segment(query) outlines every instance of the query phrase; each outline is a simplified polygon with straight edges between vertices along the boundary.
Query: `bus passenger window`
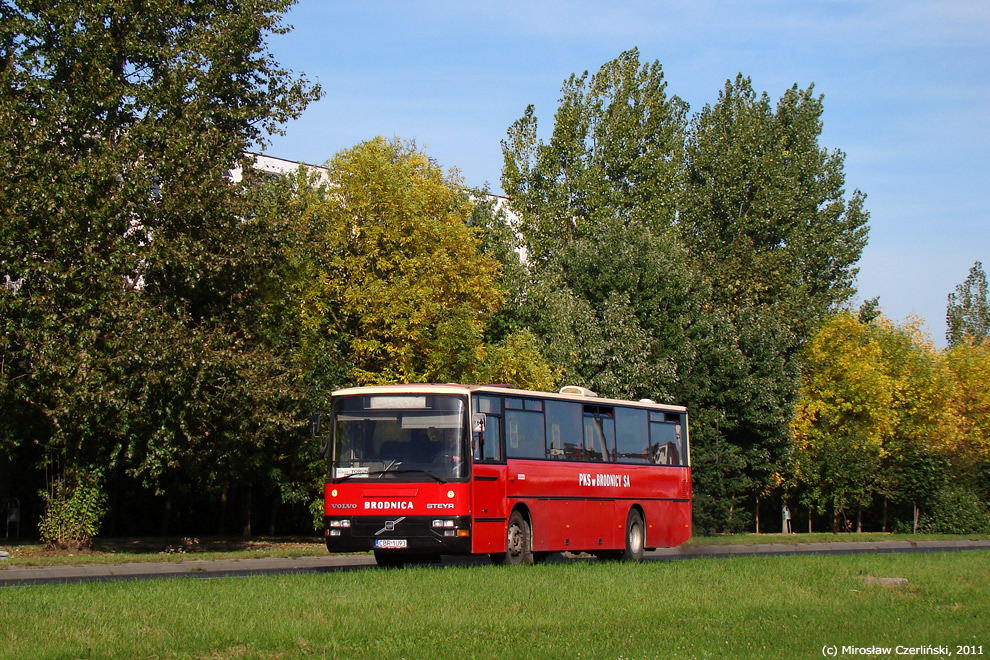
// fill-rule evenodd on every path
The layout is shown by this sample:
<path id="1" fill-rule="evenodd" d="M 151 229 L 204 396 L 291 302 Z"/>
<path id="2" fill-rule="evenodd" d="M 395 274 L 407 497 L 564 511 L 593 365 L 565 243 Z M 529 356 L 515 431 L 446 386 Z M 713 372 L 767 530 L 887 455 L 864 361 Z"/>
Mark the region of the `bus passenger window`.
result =
<path id="1" fill-rule="evenodd" d="M 593 406 L 584 406 L 584 450 L 581 459 L 594 461 L 614 461 L 615 453 L 615 422 L 612 408 Z"/>
<path id="2" fill-rule="evenodd" d="M 546 404 L 546 416 L 548 447 L 547 452 L 548 458 L 570 460 L 577 459 L 576 454 L 583 443 L 582 410 L 582 404 L 562 401 L 548 400 Z"/>
<path id="3" fill-rule="evenodd" d="M 632 463 L 645 464 L 650 462 L 648 414 L 646 410 L 641 409 L 616 407 L 616 461 L 624 463 Z"/>
<path id="4" fill-rule="evenodd" d="M 681 465 L 681 425 L 665 422 L 651 422 L 650 426 L 651 438 L 651 459 L 655 464 L 668 465 Z"/>
<path id="5" fill-rule="evenodd" d="M 519 458 L 544 458 L 546 454 L 545 441 L 546 430 L 544 424 L 544 416 L 542 412 L 533 412 L 511 409 L 506 409 L 505 414 L 507 450 L 507 456 Z"/>

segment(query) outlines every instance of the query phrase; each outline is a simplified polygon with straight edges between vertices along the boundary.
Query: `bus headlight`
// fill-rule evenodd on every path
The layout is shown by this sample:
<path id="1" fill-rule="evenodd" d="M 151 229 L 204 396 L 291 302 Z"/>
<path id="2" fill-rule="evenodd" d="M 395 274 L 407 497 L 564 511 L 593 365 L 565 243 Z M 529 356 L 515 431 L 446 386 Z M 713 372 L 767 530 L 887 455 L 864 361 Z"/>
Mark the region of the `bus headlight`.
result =
<path id="1" fill-rule="evenodd" d="M 433 529 L 455 529 L 456 525 L 454 520 L 433 520 L 432 525 Z"/>

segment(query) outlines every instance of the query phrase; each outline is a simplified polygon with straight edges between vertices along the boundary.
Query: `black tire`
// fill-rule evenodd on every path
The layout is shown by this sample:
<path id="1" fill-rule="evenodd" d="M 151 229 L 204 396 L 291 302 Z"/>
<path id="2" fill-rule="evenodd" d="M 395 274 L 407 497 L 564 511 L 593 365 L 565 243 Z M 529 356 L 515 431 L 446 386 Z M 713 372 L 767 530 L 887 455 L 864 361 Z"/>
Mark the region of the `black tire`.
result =
<path id="1" fill-rule="evenodd" d="M 508 522 L 506 534 L 506 552 L 491 555 L 492 561 L 497 564 L 505 565 L 534 564 L 534 556 L 532 550 L 532 533 L 528 522 L 519 510 L 515 510 L 511 515 Z"/>
<path id="2" fill-rule="evenodd" d="M 621 561 L 639 562 L 642 560 L 645 549 L 646 530 L 642 515 L 636 510 L 631 510 L 627 518 L 625 533 L 625 549 L 621 556 Z"/>

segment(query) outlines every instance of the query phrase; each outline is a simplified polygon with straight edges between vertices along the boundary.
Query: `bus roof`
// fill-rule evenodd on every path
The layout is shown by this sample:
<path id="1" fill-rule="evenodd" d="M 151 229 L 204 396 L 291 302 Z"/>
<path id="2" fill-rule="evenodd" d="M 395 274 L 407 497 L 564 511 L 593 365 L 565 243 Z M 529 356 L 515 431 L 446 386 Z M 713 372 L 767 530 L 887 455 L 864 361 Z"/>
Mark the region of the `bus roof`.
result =
<path id="1" fill-rule="evenodd" d="M 468 385 L 450 383 L 446 384 L 407 384 L 381 385 L 345 388 L 332 392 L 333 397 L 344 396 L 403 393 L 465 395 L 477 393 L 484 393 L 526 397 L 533 397 L 605 405 L 621 405 L 673 412 L 688 412 L 686 407 L 659 403 L 649 400 L 633 401 L 603 398 L 590 393 L 586 394 L 535 391 L 518 389 L 505 385 L 490 384 L 486 385 Z"/>

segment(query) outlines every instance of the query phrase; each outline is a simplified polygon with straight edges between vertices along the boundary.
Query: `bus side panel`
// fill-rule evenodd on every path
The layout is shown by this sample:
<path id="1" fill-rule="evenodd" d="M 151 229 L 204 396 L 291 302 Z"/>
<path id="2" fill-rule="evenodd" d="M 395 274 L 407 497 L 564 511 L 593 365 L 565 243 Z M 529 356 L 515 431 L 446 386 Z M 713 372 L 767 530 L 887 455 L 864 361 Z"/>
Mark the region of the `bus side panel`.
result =
<path id="1" fill-rule="evenodd" d="M 643 509 L 647 526 L 646 547 L 673 547 L 688 540 L 691 530 L 690 469 L 682 467 L 539 461 L 509 459 L 506 474 L 507 515 L 515 504 L 522 504 L 531 512 L 534 551 L 575 551 L 620 550 L 625 547 L 625 525 L 630 510 L 637 506 Z M 504 552 L 504 537 L 500 543 Z"/>
<path id="2" fill-rule="evenodd" d="M 664 498 L 651 508 L 656 514 L 647 511 L 647 547 L 675 547 L 687 541 L 691 537 L 692 512 L 690 496 L 690 468 L 673 468 L 663 472 L 661 490 Z"/>
<path id="3" fill-rule="evenodd" d="M 588 502 L 588 520 L 595 523 L 587 529 L 588 535 L 585 541 L 585 548 L 592 551 L 616 549 L 624 547 L 625 518 L 630 505 L 629 502 L 620 500 L 606 501 L 599 501 Z"/>
<path id="4" fill-rule="evenodd" d="M 531 513 L 533 528 L 533 550 L 537 552 L 560 551 L 580 548 L 577 534 L 583 526 L 581 522 L 586 503 L 578 500 L 556 499 L 543 498 L 525 502 Z"/>

